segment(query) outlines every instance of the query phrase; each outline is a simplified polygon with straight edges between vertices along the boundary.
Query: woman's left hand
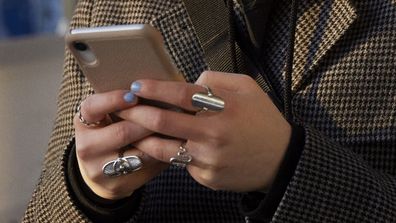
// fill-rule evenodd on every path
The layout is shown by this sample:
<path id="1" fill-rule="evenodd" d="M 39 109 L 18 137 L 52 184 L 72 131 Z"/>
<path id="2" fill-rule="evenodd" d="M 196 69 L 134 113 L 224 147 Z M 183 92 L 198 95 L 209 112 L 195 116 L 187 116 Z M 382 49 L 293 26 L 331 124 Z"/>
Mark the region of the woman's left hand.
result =
<path id="1" fill-rule="evenodd" d="M 140 80 L 133 83 L 133 88 L 139 97 L 161 101 L 178 106 L 188 111 L 196 112 L 198 109 L 192 106 L 192 95 L 199 92 L 206 93 L 206 89 L 202 85 L 208 85 L 215 96 L 219 97 L 225 101 L 224 111 L 216 112 L 209 111 L 196 114 L 182 113 L 145 105 L 138 105 L 132 108 L 119 112 L 119 116 L 152 131 L 177 138 L 182 140 L 160 138 L 153 135 L 135 144 L 136 147 L 156 159 L 167 162 L 178 153 L 180 145 L 186 140 L 187 152 L 194 158 L 187 167 L 188 171 L 195 180 L 206 187 L 217 190 L 228 190 L 238 192 L 243 192 L 261 190 L 267 190 L 272 183 L 288 146 L 291 135 L 291 127 L 273 103 L 269 97 L 257 84 L 253 79 L 246 75 L 229 74 L 207 71 L 202 74 L 195 85 L 186 83 L 148 80 Z"/>

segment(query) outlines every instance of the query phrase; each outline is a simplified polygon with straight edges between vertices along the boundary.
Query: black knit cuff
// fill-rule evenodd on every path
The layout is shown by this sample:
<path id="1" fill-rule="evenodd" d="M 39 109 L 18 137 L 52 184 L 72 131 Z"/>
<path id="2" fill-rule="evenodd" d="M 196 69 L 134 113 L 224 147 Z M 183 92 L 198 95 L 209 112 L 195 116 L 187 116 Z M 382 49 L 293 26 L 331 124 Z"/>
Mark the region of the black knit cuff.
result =
<path id="1" fill-rule="evenodd" d="M 94 222 L 124 222 L 132 218 L 138 210 L 143 196 L 143 187 L 137 190 L 129 197 L 118 200 L 109 200 L 98 196 L 90 189 L 83 179 L 80 172 L 77 161 L 75 145 L 71 149 L 69 155 L 67 165 L 67 181 L 68 185 L 71 190 L 71 194 L 79 207 L 88 218 Z"/>
<path id="2" fill-rule="evenodd" d="M 253 220 L 261 222 L 269 222 L 272 218 L 283 197 L 284 194 L 297 166 L 300 157 L 304 147 L 305 141 L 305 134 L 304 129 L 296 125 L 292 125 L 292 132 L 290 141 L 289 145 L 274 181 L 268 193 L 256 192 L 252 192 L 246 193 L 243 197 L 241 201 L 240 207 L 243 214 Z"/>

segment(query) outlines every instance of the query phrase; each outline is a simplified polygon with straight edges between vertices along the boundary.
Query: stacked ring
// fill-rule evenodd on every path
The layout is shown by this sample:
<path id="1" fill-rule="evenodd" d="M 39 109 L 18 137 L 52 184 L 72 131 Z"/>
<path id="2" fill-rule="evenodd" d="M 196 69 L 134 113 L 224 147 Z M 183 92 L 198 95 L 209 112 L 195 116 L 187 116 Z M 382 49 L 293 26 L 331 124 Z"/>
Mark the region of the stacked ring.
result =
<path id="1" fill-rule="evenodd" d="M 170 163 L 175 166 L 177 167 L 184 168 L 192 161 L 192 156 L 187 153 L 187 149 L 185 146 L 186 142 L 184 142 L 180 145 L 179 150 L 176 156 L 170 158 Z"/>

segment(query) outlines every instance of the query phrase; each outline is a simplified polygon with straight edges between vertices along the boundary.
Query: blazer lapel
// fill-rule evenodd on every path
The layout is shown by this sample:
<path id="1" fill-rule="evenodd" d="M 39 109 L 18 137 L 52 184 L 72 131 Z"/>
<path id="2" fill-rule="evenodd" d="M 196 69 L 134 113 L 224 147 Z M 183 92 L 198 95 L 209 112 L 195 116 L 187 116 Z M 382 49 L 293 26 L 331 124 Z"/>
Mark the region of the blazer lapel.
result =
<path id="1" fill-rule="evenodd" d="M 228 32 L 229 27 L 227 10 L 226 6 L 222 0 L 203 0 L 199 2 L 192 0 L 180 0 L 175 2 L 174 7 L 170 10 L 165 12 L 154 19 L 151 24 L 161 31 L 169 52 L 180 71 L 182 71 L 188 81 L 194 82 L 204 70 L 213 70 L 225 72 L 232 72 L 233 70 Z M 240 49 L 236 47 L 236 55 L 239 59 L 239 61 L 243 60 Z M 238 65 L 240 70 L 245 72 L 246 68 L 243 63 Z"/>
<path id="2" fill-rule="evenodd" d="M 300 2 L 299 14 L 299 18 L 297 22 L 297 28 L 295 48 L 295 54 L 293 80 L 293 91 L 297 91 L 313 74 L 312 70 L 320 61 L 332 47 L 344 34 L 353 23 L 357 16 L 351 0 L 325 0 L 321 1 L 313 0 L 305 0 Z M 211 11 L 211 13 L 219 16 L 217 23 L 212 20 L 213 26 L 218 28 L 212 28 L 213 32 L 207 32 L 204 37 L 199 35 L 206 30 L 195 30 L 197 19 L 193 19 L 192 10 L 187 11 L 184 6 L 179 9 L 182 11 L 187 23 L 193 33 L 190 37 L 195 41 L 199 49 L 201 59 L 205 64 L 205 68 L 223 71 L 231 71 L 227 69 L 230 59 L 228 49 L 228 42 L 226 39 L 226 27 L 223 25 L 228 25 L 224 19 L 224 15 L 220 11 L 215 12 Z M 237 16 L 244 10 L 237 10 L 241 5 L 235 0 Z M 203 10 L 209 7 L 195 4 L 198 11 Z M 183 3 L 188 4 L 195 1 L 187 0 Z M 213 49 L 222 52 L 216 55 Z M 211 8 L 216 11 L 220 6 Z M 179 22 L 174 20 L 173 22 Z"/>
<path id="3" fill-rule="evenodd" d="M 326 54 L 331 48 L 343 35 L 357 17 L 354 6 L 352 5 L 351 0 L 323 0 L 325 1 L 308 0 L 301 4 L 299 9 L 300 13 L 297 23 L 297 27 L 295 47 L 294 72 L 293 75 L 293 91 L 297 91 L 313 74 L 312 70 Z"/>
<path id="4" fill-rule="evenodd" d="M 166 11 L 151 21 L 150 24 L 157 28 L 162 33 L 166 47 L 176 66 L 188 82 L 195 82 L 196 80 L 202 72 L 208 69 L 208 65 L 205 59 L 204 52 L 195 31 L 185 7 L 182 1 L 176 1 L 170 10 Z"/>

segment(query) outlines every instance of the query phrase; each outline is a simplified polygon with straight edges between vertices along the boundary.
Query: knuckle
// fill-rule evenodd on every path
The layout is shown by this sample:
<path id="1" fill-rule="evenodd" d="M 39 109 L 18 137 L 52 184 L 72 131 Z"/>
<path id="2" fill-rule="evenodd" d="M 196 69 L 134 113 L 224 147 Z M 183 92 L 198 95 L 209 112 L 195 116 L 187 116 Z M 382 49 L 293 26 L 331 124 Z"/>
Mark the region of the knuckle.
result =
<path id="1" fill-rule="evenodd" d="M 126 145 L 130 143 L 130 131 L 129 127 L 125 124 L 124 123 L 120 123 L 113 128 L 115 128 L 113 132 L 114 136 L 115 134 L 115 139 L 117 139 L 122 145 Z"/>
<path id="2" fill-rule="evenodd" d="M 213 72 L 211 71 L 205 71 L 203 72 L 202 72 L 196 83 L 199 84 L 203 84 L 208 82 L 209 78 L 209 76 L 213 74 Z"/>
<path id="3" fill-rule="evenodd" d="M 177 103 L 182 106 L 185 106 L 191 104 L 191 98 L 192 96 L 189 90 L 189 87 L 185 85 L 184 85 L 180 87 L 180 93 L 176 96 L 178 96 Z"/>
<path id="4" fill-rule="evenodd" d="M 103 177 L 98 177 L 97 181 L 95 178 L 96 178 L 95 176 L 94 178 L 90 178 L 93 182 L 97 182 L 96 183 L 101 195 L 106 198 L 109 199 L 117 198 L 119 195 L 119 191 L 121 190 L 121 186 L 119 182 L 119 180 L 103 181 Z"/>
<path id="5" fill-rule="evenodd" d="M 218 172 L 216 171 L 220 169 L 218 166 L 221 165 L 221 159 L 216 155 L 218 154 L 212 153 L 210 157 L 207 158 L 206 162 L 206 166 L 205 168 L 212 171 L 213 172 Z"/>
<path id="6" fill-rule="evenodd" d="M 76 143 L 76 155 L 82 160 L 89 160 L 90 156 L 91 158 L 92 151 L 91 153 L 91 148 L 88 146 L 83 142 L 78 142 L 80 143 Z"/>
<path id="7" fill-rule="evenodd" d="M 208 158 L 206 160 L 205 169 L 206 169 L 211 172 L 217 174 L 215 175 L 220 175 L 220 173 L 222 173 L 224 169 L 227 169 L 227 159 L 224 158 L 224 154 L 220 152 L 214 152 L 216 153 L 211 153 L 210 158 L 208 155 Z"/>
<path id="8" fill-rule="evenodd" d="M 207 131 L 208 137 L 207 136 L 208 140 L 213 147 L 214 148 L 220 148 L 224 146 L 226 144 L 227 136 L 224 131 L 221 130 L 217 128 L 213 128 L 213 129 Z"/>
<path id="9" fill-rule="evenodd" d="M 148 149 L 149 149 L 150 153 L 149 151 L 150 156 L 158 160 L 165 160 L 165 155 L 164 146 L 158 139 L 151 137 L 150 138 L 146 138 L 144 143 L 143 146 Z"/>
<path id="10" fill-rule="evenodd" d="M 95 96 L 91 95 L 86 98 L 86 99 L 81 102 L 80 109 L 81 113 L 87 114 L 88 112 L 89 114 L 91 110 L 92 112 L 93 106 L 94 97 Z"/>
<path id="11" fill-rule="evenodd" d="M 88 171 L 84 174 L 93 182 L 100 182 L 103 178 L 103 174 L 99 171 Z"/>
<path id="12" fill-rule="evenodd" d="M 117 197 L 121 192 L 121 186 L 118 184 L 112 184 L 106 187 L 107 191 L 107 192 L 110 197 Z"/>
<path id="13" fill-rule="evenodd" d="M 213 74 L 213 72 L 211 71 L 205 71 L 200 75 L 204 78 L 208 78 L 209 76 Z"/>
<path id="14" fill-rule="evenodd" d="M 109 104 L 117 107 L 121 104 L 122 104 L 122 97 L 120 97 L 120 96 L 117 91 L 117 94 L 110 94 L 107 99 L 107 100 Z"/>
<path id="15" fill-rule="evenodd" d="M 164 149 L 159 146 L 158 143 L 152 142 L 151 147 L 152 145 L 151 149 L 152 147 L 153 154 L 152 154 L 156 159 L 164 161 L 165 160 L 165 156 Z"/>
<path id="16" fill-rule="evenodd" d="M 200 183 L 209 188 L 213 190 L 217 190 L 221 189 L 220 181 L 218 180 L 219 178 L 216 173 L 210 170 L 205 170 L 207 171 L 202 171 L 199 177 L 200 181 Z"/>
<path id="17" fill-rule="evenodd" d="M 118 182 L 110 184 L 106 187 L 106 191 L 107 197 L 112 198 L 114 198 L 119 199 L 119 198 L 127 193 L 127 190 L 124 185 Z"/>
<path id="18" fill-rule="evenodd" d="M 252 86 L 257 86 L 257 82 L 251 77 L 247 75 L 239 75 L 239 77 L 238 77 L 240 81 L 240 83 L 244 83 L 245 85 Z"/>
<path id="19" fill-rule="evenodd" d="M 255 82 L 255 81 L 251 76 L 247 75 L 238 75 L 238 76 L 241 80 L 242 81 L 251 82 Z"/>
<path id="20" fill-rule="evenodd" d="M 164 112 L 160 111 L 156 111 L 155 113 L 154 111 L 151 117 L 150 116 L 151 122 L 153 129 L 157 130 L 164 129 L 167 127 L 168 123 L 167 118 Z"/>

